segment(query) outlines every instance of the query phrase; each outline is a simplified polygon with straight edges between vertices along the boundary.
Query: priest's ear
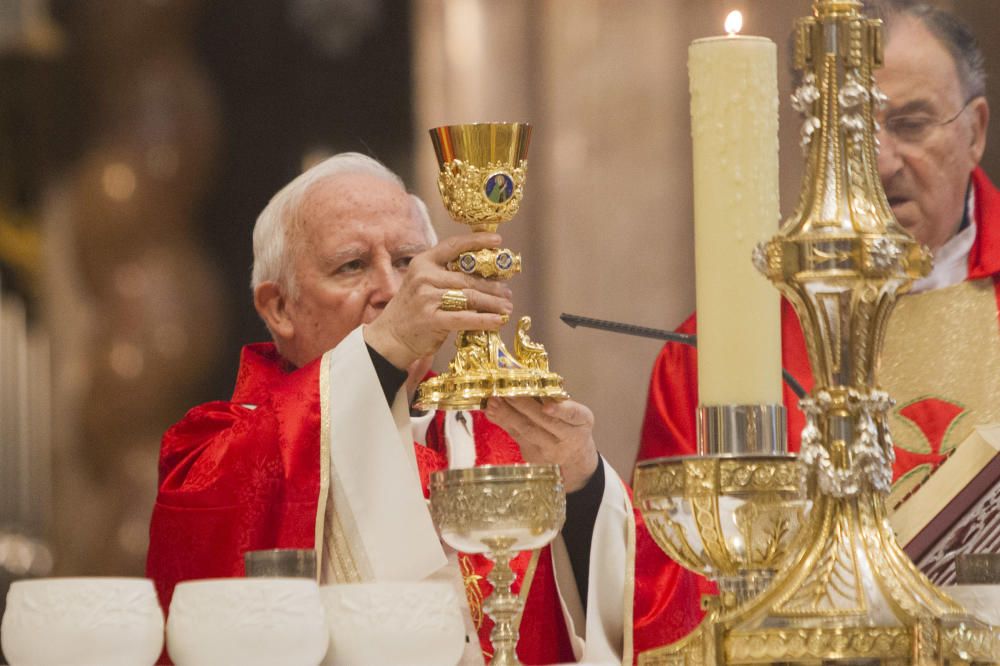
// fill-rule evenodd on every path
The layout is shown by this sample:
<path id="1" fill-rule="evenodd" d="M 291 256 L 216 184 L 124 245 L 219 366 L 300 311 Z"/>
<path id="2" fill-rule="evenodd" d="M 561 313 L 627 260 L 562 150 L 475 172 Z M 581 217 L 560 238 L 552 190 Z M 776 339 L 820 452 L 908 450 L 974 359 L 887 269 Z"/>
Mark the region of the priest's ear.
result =
<path id="1" fill-rule="evenodd" d="M 974 98 L 970 103 L 971 124 L 970 126 L 972 131 L 970 145 L 970 156 L 974 164 L 978 164 L 983 156 L 986 144 L 986 138 L 990 114 L 989 105 L 985 97 Z"/>
<path id="2" fill-rule="evenodd" d="M 255 308 L 274 338 L 276 342 L 289 339 L 294 335 L 294 326 L 287 310 L 288 300 L 283 287 L 276 282 L 270 281 L 264 281 L 256 286 L 253 293 Z"/>

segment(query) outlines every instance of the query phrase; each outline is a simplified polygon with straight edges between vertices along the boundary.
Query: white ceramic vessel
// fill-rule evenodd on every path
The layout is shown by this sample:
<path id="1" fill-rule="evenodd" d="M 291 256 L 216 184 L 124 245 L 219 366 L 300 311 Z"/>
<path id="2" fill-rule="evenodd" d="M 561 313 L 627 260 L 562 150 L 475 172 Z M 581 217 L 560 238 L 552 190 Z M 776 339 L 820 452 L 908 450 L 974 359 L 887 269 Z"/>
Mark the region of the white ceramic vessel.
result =
<path id="1" fill-rule="evenodd" d="M 147 666 L 155 663 L 162 649 L 164 622 L 152 582 L 148 579 L 132 578 L 53 578 L 18 581 L 11 585 L 1 629 L 4 655 L 12 666 Z"/>
<path id="2" fill-rule="evenodd" d="M 460 607 L 465 601 L 451 584 L 432 582 L 409 583 L 371 583 L 323 586 L 321 592 L 330 632 L 330 644 L 323 666 L 371 666 L 375 664 L 391 664 L 395 666 L 453 666 L 459 662 L 465 646 L 465 629 Z"/>
<path id="3" fill-rule="evenodd" d="M 217 666 L 221 664 L 239 664 L 243 666 L 317 666 L 323 658 L 328 642 L 325 618 L 316 581 L 298 578 L 232 578 L 182 582 L 176 586 L 168 614 L 167 629 L 167 650 L 176 666 Z"/>

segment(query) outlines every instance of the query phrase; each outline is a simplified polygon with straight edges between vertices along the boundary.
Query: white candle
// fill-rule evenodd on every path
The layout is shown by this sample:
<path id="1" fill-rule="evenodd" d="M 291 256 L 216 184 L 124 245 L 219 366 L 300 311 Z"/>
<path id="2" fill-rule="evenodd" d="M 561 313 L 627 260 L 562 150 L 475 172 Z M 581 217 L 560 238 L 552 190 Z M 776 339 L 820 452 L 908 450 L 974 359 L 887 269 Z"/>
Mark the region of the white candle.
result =
<path id="1" fill-rule="evenodd" d="M 780 217 L 778 193 L 778 106 L 775 44 L 766 38 L 731 35 L 724 37 L 695 40 L 689 47 L 689 65 L 693 146 L 699 401 L 702 405 L 781 404 L 780 299 L 777 290 L 753 268 L 751 258 L 754 245 L 775 235 Z"/>

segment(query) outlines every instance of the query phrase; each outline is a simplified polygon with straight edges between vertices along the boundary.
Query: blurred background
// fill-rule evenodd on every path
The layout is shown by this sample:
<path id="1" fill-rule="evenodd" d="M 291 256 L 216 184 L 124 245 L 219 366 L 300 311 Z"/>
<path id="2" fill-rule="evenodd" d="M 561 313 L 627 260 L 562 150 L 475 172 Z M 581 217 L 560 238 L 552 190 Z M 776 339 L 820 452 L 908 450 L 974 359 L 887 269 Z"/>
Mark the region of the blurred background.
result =
<path id="1" fill-rule="evenodd" d="M 434 159 L 426 129 L 439 124 L 520 119 L 535 125 L 525 202 L 516 220 L 502 228 L 506 244 L 524 255 L 524 273 L 514 281 L 516 314 L 533 316 L 532 336 L 547 345 L 553 368 L 597 415 L 599 446 L 625 478 L 630 477 L 656 342 L 563 326 L 557 316 L 565 312 L 665 328 L 677 326 L 694 308 L 690 159 L 686 51 L 692 38 L 721 34 L 724 17 L 733 8 L 745 12 L 744 33 L 768 36 L 779 45 L 783 211 L 790 212 L 801 168 L 797 120 L 789 106 L 788 36 L 794 19 L 809 12 L 809 0 L 321 0 L 0 0 L 0 531 L 0 569 L 7 578 L 34 575 L 142 575 L 160 435 L 194 403 L 229 397 L 242 344 L 267 338 L 253 311 L 248 287 L 253 220 L 272 194 L 307 165 L 337 151 L 361 151 L 384 161 L 426 199 L 442 236 L 459 231 L 437 200 Z M 1000 15 L 993 0 L 946 1 L 977 28 L 993 73 L 1000 67 Z M 988 149 L 986 170 L 1000 174 L 1000 152 Z"/>

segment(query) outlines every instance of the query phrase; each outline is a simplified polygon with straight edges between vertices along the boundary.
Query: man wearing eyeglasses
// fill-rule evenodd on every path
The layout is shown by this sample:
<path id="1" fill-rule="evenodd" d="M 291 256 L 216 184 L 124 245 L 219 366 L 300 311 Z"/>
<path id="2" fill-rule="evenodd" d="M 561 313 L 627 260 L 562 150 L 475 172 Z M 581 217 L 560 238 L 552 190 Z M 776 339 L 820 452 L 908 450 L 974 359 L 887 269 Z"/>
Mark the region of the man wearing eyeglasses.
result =
<path id="1" fill-rule="evenodd" d="M 915 282 L 909 294 L 901 298 L 887 332 L 879 380 L 898 402 L 889 417 L 896 448 L 895 482 L 889 505 L 895 507 L 934 471 L 977 425 L 1000 423 L 1000 328 L 997 321 L 1000 298 L 1000 195 L 979 166 L 984 151 L 989 117 L 983 57 L 969 28 L 952 14 L 920 1 L 878 0 L 867 8 L 886 22 L 885 66 L 876 72 L 877 83 L 889 100 L 879 116 L 879 172 L 891 207 L 900 224 L 934 252 L 934 269 L 930 275 Z M 691 454 L 696 451 L 694 414 L 697 403 L 696 352 L 690 347 L 667 343 L 653 368 L 639 458 Z M 783 366 L 808 390 L 813 384 L 801 329 L 792 307 L 782 303 Z M 797 452 L 804 420 L 795 395 L 786 384 L 784 400 L 788 413 L 789 448 Z M 687 334 L 696 331 L 693 316 L 679 328 Z"/>

